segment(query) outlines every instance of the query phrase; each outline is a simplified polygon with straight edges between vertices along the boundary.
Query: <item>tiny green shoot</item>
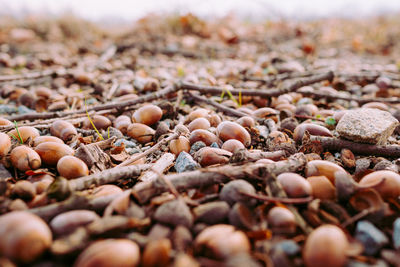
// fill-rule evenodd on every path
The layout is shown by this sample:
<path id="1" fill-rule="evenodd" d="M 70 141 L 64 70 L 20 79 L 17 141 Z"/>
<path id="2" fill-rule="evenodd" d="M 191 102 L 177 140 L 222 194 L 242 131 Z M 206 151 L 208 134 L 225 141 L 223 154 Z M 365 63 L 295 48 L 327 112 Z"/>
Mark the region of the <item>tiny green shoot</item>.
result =
<path id="1" fill-rule="evenodd" d="M 327 125 L 332 126 L 336 124 L 336 120 L 332 117 L 327 117 L 329 118 L 326 118 L 325 122 Z"/>
<path id="2" fill-rule="evenodd" d="M 19 139 L 17 139 L 14 135 L 14 139 L 15 138 L 22 144 L 23 144 L 23 140 L 20 134 L 17 123 L 14 119 L 14 123 L 17 134 Z"/>
<path id="3" fill-rule="evenodd" d="M 239 93 L 239 97 L 238 95 L 239 103 L 239 107 L 243 106 L 242 105 L 242 92 L 240 88 Z"/>
<path id="4" fill-rule="evenodd" d="M 228 95 L 230 99 L 236 103 L 238 106 L 239 104 L 236 99 L 235 99 L 230 91 L 226 86 L 225 88 L 224 88 Z"/>
<path id="5" fill-rule="evenodd" d="M 98 135 L 101 140 L 104 140 L 103 136 L 100 134 L 93 122 L 89 115 L 89 114 L 87 110 L 86 96 L 85 99 L 85 110 L 88 118 L 92 126 Z"/>
<path id="6" fill-rule="evenodd" d="M 110 125 L 107 129 L 107 136 L 109 140 L 110 138 Z"/>

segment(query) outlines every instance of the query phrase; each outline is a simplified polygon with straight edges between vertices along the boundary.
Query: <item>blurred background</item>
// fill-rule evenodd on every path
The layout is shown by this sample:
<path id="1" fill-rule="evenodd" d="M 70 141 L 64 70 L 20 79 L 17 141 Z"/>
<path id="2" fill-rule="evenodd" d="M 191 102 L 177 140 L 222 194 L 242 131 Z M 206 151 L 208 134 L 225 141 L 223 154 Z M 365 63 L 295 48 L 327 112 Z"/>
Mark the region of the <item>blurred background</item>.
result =
<path id="1" fill-rule="evenodd" d="M 124 0 L 103 1 L 95 0 L 0 0 L 0 15 L 11 15 L 22 16 L 28 14 L 37 13 L 49 15 L 58 15 L 67 12 L 94 21 L 123 22 L 135 20 L 149 13 L 171 13 L 182 14 L 190 12 L 203 18 L 214 17 L 220 17 L 229 13 L 233 13 L 242 18 L 253 21 L 265 19 L 290 19 L 303 20 L 330 17 L 341 17 L 350 18 L 395 13 L 400 11 L 400 0 L 394 0 L 286 0 L 282 1 L 270 0 L 211 0 L 207 1 L 203 0 L 170 0 L 166 1 L 152 0 L 132 0 L 128 1 Z"/>

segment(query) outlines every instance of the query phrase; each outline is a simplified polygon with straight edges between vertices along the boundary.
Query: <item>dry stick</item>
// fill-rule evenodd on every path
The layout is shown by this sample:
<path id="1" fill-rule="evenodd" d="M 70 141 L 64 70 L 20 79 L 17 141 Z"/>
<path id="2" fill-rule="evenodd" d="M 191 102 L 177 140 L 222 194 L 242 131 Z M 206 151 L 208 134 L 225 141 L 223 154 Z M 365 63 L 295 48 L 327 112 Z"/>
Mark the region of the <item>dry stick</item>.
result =
<path id="1" fill-rule="evenodd" d="M 160 98 L 165 97 L 169 94 L 175 92 L 179 90 L 179 86 L 169 86 L 159 91 L 139 97 L 139 98 L 119 103 L 114 103 L 99 105 L 91 107 L 88 107 L 87 111 L 97 111 L 111 109 L 120 109 L 141 103 L 148 102 Z M 17 115 L 9 116 L 5 118 L 12 121 L 42 119 L 59 118 L 71 115 L 78 114 L 86 113 L 86 109 L 80 109 L 80 110 L 61 112 L 34 113 Z"/>
<path id="2" fill-rule="evenodd" d="M 292 92 L 304 86 L 327 80 L 333 81 L 334 75 L 332 71 L 329 72 L 312 77 L 298 80 L 294 82 L 290 85 L 286 87 L 279 89 L 262 90 L 256 89 L 243 89 L 245 90 L 233 89 L 229 90 L 232 95 L 238 95 L 240 94 L 244 96 L 256 96 L 269 97 L 278 96 L 287 93 Z M 215 87 L 202 85 L 198 85 L 190 83 L 182 82 L 180 86 L 182 89 L 198 91 L 205 94 L 216 94 L 220 95 L 221 93 L 226 91 L 226 89 L 222 87 Z"/>
<path id="3" fill-rule="evenodd" d="M 340 151 L 344 148 L 351 150 L 354 154 L 367 155 L 383 156 L 387 157 L 396 158 L 400 157 L 400 145 L 376 145 L 360 143 L 356 143 L 351 141 L 335 138 L 330 137 L 314 136 L 310 136 L 311 141 L 319 141 L 324 149 L 336 151 Z"/>
<path id="4" fill-rule="evenodd" d="M 287 156 L 287 152 L 283 150 L 279 150 L 270 152 L 258 151 L 249 151 L 246 149 L 239 149 L 234 152 L 230 159 L 231 164 L 232 163 L 245 162 L 253 162 L 262 159 L 269 159 L 277 161 Z"/>
<path id="5" fill-rule="evenodd" d="M 266 78 L 253 77 L 249 76 L 244 76 L 243 75 L 242 80 L 247 81 L 254 81 L 264 83 L 267 85 L 270 85 L 276 82 L 277 82 L 288 79 L 296 78 L 300 78 L 312 76 L 318 74 L 315 70 L 311 70 L 313 71 L 301 72 L 289 72 L 266 77 Z"/>
<path id="6" fill-rule="evenodd" d="M 143 173 L 139 179 L 140 180 L 144 182 L 148 182 L 156 180 L 159 175 L 158 173 L 164 173 L 166 169 L 173 165 L 173 161 L 175 160 L 175 155 L 170 153 L 166 153 L 160 157 L 154 164 L 152 168 Z"/>
<path id="7" fill-rule="evenodd" d="M 174 187 L 179 191 L 222 183 L 228 182 L 232 179 L 248 179 L 254 177 L 260 178 L 265 178 L 268 173 L 273 173 L 277 175 L 284 172 L 295 172 L 303 169 L 307 161 L 305 155 L 302 153 L 298 153 L 288 158 L 288 160 L 268 164 L 262 163 L 251 163 L 238 166 L 230 165 L 224 165 L 220 167 L 214 167 L 199 169 L 199 170 L 175 174 L 166 175 L 165 178 L 171 181 Z M 153 197 L 162 193 L 168 190 L 167 186 L 159 181 L 150 182 L 141 182 L 135 185 L 132 189 L 132 193 L 140 203 L 146 203 Z"/>
<path id="8" fill-rule="evenodd" d="M 152 147 L 142 153 L 132 155 L 131 157 L 118 165 L 116 166 L 118 167 L 125 166 L 130 164 L 156 151 L 163 145 L 168 143 L 168 142 L 177 138 L 181 135 L 186 133 L 184 127 L 178 127 L 179 125 L 175 128 L 175 132 L 170 136 L 164 139 L 163 139 L 157 143 Z"/>
<path id="9" fill-rule="evenodd" d="M 395 97 L 387 98 L 381 98 L 377 97 L 373 98 L 363 98 L 356 96 L 345 96 L 335 95 L 317 92 L 299 92 L 304 96 L 309 96 L 319 98 L 334 99 L 338 99 L 350 101 L 355 101 L 361 104 L 365 103 L 374 102 L 382 102 L 390 104 L 395 104 L 400 103 L 400 98 Z"/>
<path id="10" fill-rule="evenodd" d="M 56 70 L 44 70 L 42 71 L 32 72 L 20 74 L 6 75 L 1 75 L 0 78 L 0 82 L 4 82 L 16 80 L 29 79 L 33 79 L 40 78 L 48 76 L 51 76 L 58 73 L 57 72 Z"/>
<path id="11" fill-rule="evenodd" d="M 115 93 L 119 86 L 119 84 L 115 82 L 114 82 L 111 87 L 106 97 L 107 100 L 110 100 Z"/>
<path id="12" fill-rule="evenodd" d="M 278 202 L 286 204 L 304 204 L 308 203 L 313 200 L 313 198 L 309 196 L 310 197 L 297 198 L 293 198 L 285 197 L 287 198 L 281 197 L 273 197 L 256 194 L 253 194 L 245 192 L 240 192 L 240 194 L 259 200 L 268 202 L 272 202 L 276 203 Z"/>

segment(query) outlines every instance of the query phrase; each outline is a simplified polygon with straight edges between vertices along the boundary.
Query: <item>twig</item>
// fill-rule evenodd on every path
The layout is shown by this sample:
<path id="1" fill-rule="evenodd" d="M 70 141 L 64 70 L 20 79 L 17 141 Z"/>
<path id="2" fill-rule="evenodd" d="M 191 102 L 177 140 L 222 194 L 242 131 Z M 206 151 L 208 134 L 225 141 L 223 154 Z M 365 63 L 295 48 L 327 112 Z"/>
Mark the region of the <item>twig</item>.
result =
<path id="1" fill-rule="evenodd" d="M 367 155 L 382 156 L 396 158 L 400 157 L 400 145 L 377 145 L 360 143 L 356 143 L 351 141 L 330 137 L 314 136 L 310 136 L 311 141 L 319 141 L 324 149 L 336 151 L 340 151 L 344 148 L 351 150 L 354 154 Z"/>
<path id="2" fill-rule="evenodd" d="M 314 199 L 312 197 L 296 198 L 273 197 L 256 194 L 253 194 L 245 192 L 240 192 L 240 194 L 242 194 L 258 200 L 277 203 L 278 202 L 286 204 L 303 204 L 308 203 Z"/>
<path id="3" fill-rule="evenodd" d="M 111 87 L 107 95 L 106 99 L 110 100 L 115 93 L 119 86 L 119 84 L 115 82 L 114 82 Z"/>
<path id="4" fill-rule="evenodd" d="M 329 94 L 328 96 L 326 93 L 314 92 L 302 92 L 300 93 L 304 96 L 309 96 L 318 98 L 318 99 L 322 98 L 327 99 L 338 99 L 350 101 L 354 101 L 360 103 L 360 104 L 372 102 L 382 102 L 390 104 L 395 104 L 400 103 L 400 98 L 397 97 L 385 98 L 376 97 L 372 98 L 363 98 L 356 96 L 344 96 Z"/>
<path id="5" fill-rule="evenodd" d="M 312 77 L 299 80 L 295 81 L 290 85 L 286 87 L 278 89 L 263 90 L 253 89 L 245 89 L 241 90 L 237 89 L 233 89 L 229 90 L 232 95 L 237 95 L 241 94 L 244 96 L 256 96 L 269 97 L 278 96 L 286 93 L 295 91 L 295 90 L 304 86 L 312 84 L 326 80 L 332 81 L 334 76 L 333 72 L 329 71 L 329 72 Z M 221 87 L 215 87 L 202 85 L 198 85 L 184 82 L 180 84 L 182 89 L 199 91 L 204 94 L 215 94 L 219 95 L 226 90 Z"/>
<path id="6" fill-rule="evenodd" d="M 175 155 L 171 153 L 165 153 L 158 159 L 150 169 L 143 173 L 139 180 L 146 182 L 154 181 L 159 176 L 158 173 L 164 173 L 166 169 L 173 165 L 173 161 L 175 160 Z"/>
<path id="7" fill-rule="evenodd" d="M 299 153 L 292 156 L 287 160 L 268 164 L 262 163 L 251 163 L 238 166 L 230 165 L 226 165 L 219 167 L 214 167 L 199 169 L 199 170 L 175 174 L 165 175 L 166 179 L 169 179 L 176 189 L 180 191 L 186 190 L 192 188 L 196 188 L 208 186 L 213 184 L 224 183 L 232 179 L 248 179 L 252 177 L 262 178 L 266 177 L 268 173 L 273 173 L 277 175 L 284 172 L 295 172 L 303 169 L 307 161 L 305 155 L 301 153 Z M 132 193 L 140 203 L 145 203 L 151 199 L 152 197 L 160 194 L 168 190 L 165 184 L 158 181 L 154 181 L 152 182 L 142 182 L 135 185 L 132 190 Z"/>
<path id="8" fill-rule="evenodd" d="M 0 83 L 3 82 L 11 81 L 15 80 L 32 79 L 40 78 L 48 76 L 51 76 L 58 73 L 57 72 L 56 70 L 42 70 L 44 71 L 31 72 L 19 74 L 7 75 L 1 75 L 0 78 Z"/>
<path id="9" fill-rule="evenodd" d="M 254 151 L 249 151 L 246 149 L 240 149 L 236 151 L 235 151 L 231 157 L 230 160 L 231 163 L 246 162 L 253 162 L 262 159 L 270 159 L 276 161 L 281 159 L 287 156 L 287 152 L 283 150 L 273 151 L 274 152 Z"/>

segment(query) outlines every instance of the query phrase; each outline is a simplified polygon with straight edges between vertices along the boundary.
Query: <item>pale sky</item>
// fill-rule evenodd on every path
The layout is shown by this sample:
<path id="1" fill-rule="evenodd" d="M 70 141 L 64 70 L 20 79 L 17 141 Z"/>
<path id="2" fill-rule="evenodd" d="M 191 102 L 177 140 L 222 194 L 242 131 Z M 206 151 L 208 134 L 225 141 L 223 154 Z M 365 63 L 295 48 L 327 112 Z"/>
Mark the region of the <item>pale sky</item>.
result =
<path id="1" fill-rule="evenodd" d="M 244 16 L 252 18 L 282 17 L 289 18 L 313 18 L 333 15 L 334 16 L 339 15 L 349 17 L 356 17 L 364 15 L 373 15 L 378 13 L 395 12 L 400 13 L 400 0 L 279 0 L 169 0 L 64 0 L 0 0 L 0 14 L 24 14 L 34 12 L 57 14 L 67 11 L 71 11 L 76 14 L 90 20 L 99 20 L 105 18 L 115 18 L 128 21 L 137 19 L 150 12 L 178 12 L 182 13 L 191 12 L 201 16 L 222 16 L 232 11 Z"/>

